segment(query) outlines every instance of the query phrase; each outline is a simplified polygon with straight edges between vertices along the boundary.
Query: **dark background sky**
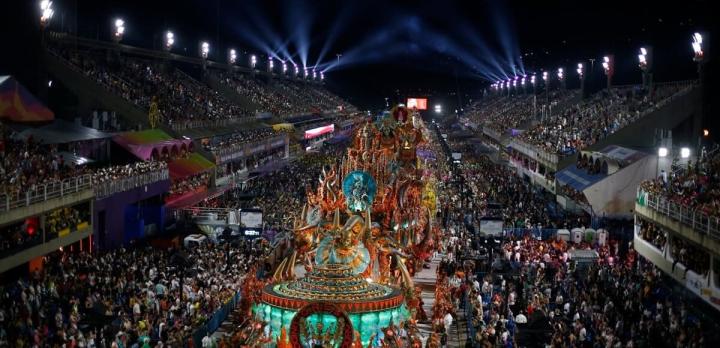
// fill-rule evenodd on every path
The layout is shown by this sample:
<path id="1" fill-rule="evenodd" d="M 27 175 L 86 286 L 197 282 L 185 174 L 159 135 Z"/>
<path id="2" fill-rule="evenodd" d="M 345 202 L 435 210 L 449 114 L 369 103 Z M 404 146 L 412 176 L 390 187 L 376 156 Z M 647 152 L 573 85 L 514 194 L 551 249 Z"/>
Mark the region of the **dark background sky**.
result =
<path id="1" fill-rule="evenodd" d="M 197 55 L 200 40 L 208 40 L 212 46 L 211 59 L 224 60 L 228 47 L 238 48 L 241 52 L 264 53 L 270 48 L 283 47 L 299 63 L 298 51 L 307 46 L 307 65 L 313 65 L 324 50 L 323 63 L 333 63 L 336 53 L 343 54 L 339 65 L 327 71 L 327 84 L 361 106 L 380 107 L 386 97 L 431 96 L 431 103 L 439 101 L 449 105 L 459 101 L 466 103 L 479 94 L 491 78 L 513 74 L 513 68 L 528 72 L 564 66 L 568 73 L 568 85 L 578 84 L 574 69 L 578 62 L 596 58 L 594 77 L 600 82 L 602 74 L 598 61 L 605 54 L 614 54 L 616 58 L 616 84 L 638 83 L 637 50 L 642 45 L 653 45 L 655 54 L 655 81 L 664 81 L 694 78 L 696 68 L 691 59 L 690 36 L 695 30 L 713 31 L 710 1 L 693 0 L 666 2 L 644 1 L 474 1 L 465 3 L 446 1 L 267 1 L 189 0 L 169 1 L 55 0 L 52 30 L 77 32 L 81 36 L 110 40 L 114 17 L 123 17 L 128 30 L 122 42 L 132 45 L 161 48 L 164 30 L 172 29 L 177 37 L 176 52 Z M 38 63 L 34 53 L 39 42 L 36 1 L 15 1 L 13 5 L 20 7 L 5 12 L 16 25 L 8 33 L 9 47 L 18 47 L 17 55 L 4 50 L 0 72 L 30 77 Z M 248 57 L 241 55 L 240 62 L 244 63 Z"/>

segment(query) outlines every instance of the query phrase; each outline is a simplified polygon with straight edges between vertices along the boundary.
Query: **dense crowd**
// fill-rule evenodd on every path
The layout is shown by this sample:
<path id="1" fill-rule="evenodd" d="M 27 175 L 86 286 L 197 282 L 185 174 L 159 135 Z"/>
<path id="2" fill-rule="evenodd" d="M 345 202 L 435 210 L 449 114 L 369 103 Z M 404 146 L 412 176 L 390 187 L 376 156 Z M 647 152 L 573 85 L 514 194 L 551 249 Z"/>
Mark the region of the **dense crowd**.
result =
<path id="1" fill-rule="evenodd" d="M 219 80 L 224 84 L 235 90 L 239 94 L 243 96 L 257 106 L 256 112 L 269 112 L 280 117 L 309 112 L 312 110 L 312 105 L 301 100 L 295 100 L 290 94 L 284 93 L 277 88 L 281 84 L 279 83 L 274 86 L 269 85 L 250 76 L 235 74 L 221 74 Z"/>
<path id="2" fill-rule="evenodd" d="M 291 229 L 293 218 L 297 217 L 306 201 L 306 190 L 315 187 L 322 168 L 335 163 L 342 148 L 336 147 L 326 147 L 319 153 L 307 154 L 301 158 L 291 162 L 279 170 L 270 172 L 247 181 L 243 186 L 220 197 L 204 202 L 203 205 L 212 207 L 243 208 L 259 208 L 263 210 L 263 218 L 268 227 L 276 230 Z"/>
<path id="3" fill-rule="evenodd" d="M 66 230 L 69 232 L 77 230 L 79 225 L 84 222 L 89 222 L 89 213 L 87 208 L 64 207 L 50 212 L 46 215 L 44 230 L 37 219 L 28 219 L 22 222 L 0 228 L 0 259 L 9 256 L 26 249 L 43 243 L 43 238 L 48 241 L 57 238 L 62 230 Z"/>
<path id="4" fill-rule="evenodd" d="M 545 241 L 526 236 L 519 239 L 510 238 L 501 245 L 487 272 L 463 274 L 463 283 L 456 286 L 462 294 L 457 300 L 463 308 L 468 305 L 470 332 L 474 332 L 473 347 L 512 347 L 533 342 L 554 347 L 701 347 L 706 345 L 707 324 L 689 311 L 689 305 L 679 298 L 671 295 L 661 276 L 661 272 L 651 264 L 637 257 L 634 251 L 623 252 L 616 241 L 606 244 L 571 244 L 559 239 Z M 598 251 L 599 259 L 584 266 L 571 258 L 573 248 Z M 473 248 L 470 238 L 459 236 L 451 250 Z M 462 259 L 458 257 L 452 262 L 459 265 Z"/>
<path id="5" fill-rule="evenodd" d="M 209 187 L 210 181 L 210 175 L 207 171 L 199 174 L 180 179 L 174 180 L 168 192 L 168 199 L 172 199 L 177 198 L 187 193 Z"/>
<path id="6" fill-rule="evenodd" d="M 42 185 L 54 182 L 61 181 L 66 178 L 80 175 L 90 172 L 85 166 L 77 166 L 73 163 L 67 163 L 55 145 L 43 145 L 32 138 L 24 140 L 18 140 L 13 137 L 13 132 L 6 128 L 0 123 L 1 136 L 0 143 L 0 194 L 6 194 L 12 197 L 24 196 L 24 192 L 36 192 Z"/>
<path id="7" fill-rule="evenodd" d="M 126 178 L 160 171 L 168 168 L 166 162 L 160 161 L 149 161 L 147 162 L 136 162 L 124 165 L 111 166 L 98 168 L 93 173 L 93 184 L 100 184 L 107 183 Z"/>
<path id="8" fill-rule="evenodd" d="M 250 113 L 224 98 L 217 92 L 176 69 L 166 69 L 155 62 L 124 56 L 113 59 L 105 56 L 99 56 L 92 53 L 58 48 L 56 52 L 70 63 L 72 67 L 102 85 L 113 93 L 149 112 L 152 104 L 157 104 L 161 123 L 180 126 L 189 125 L 194 121 L 201 121 L 242 118 L 250 116 Z"/>
<path id="9" fill-rule="evenodd" d="M 715 217 L 720 216 L 720 151 L 702 156 L 696 163 L 689 163 L 685 166 L 676 166 L 669 175 L 662 176 L 656 179 L 643 182 L 640 188 L 646 192 L 661 196 L 672 202 L 692 208 Z"/>
<path id="10" fill-rule="evenodd" d="M 47 256 L 42 270 L 0 288 L 0 346 L 27 347 L 180 347 L 189 344 L 190 335 L 226 301 L 235 296 L 249 267 L 263 257 L 265 251 L 248 245 L 203 245 L 186 251 L 189 266 L 178 263 L 176 251 L 139 247 L 123 248 L 100 254 L 58 252 Z"/>
<path id="11" fill-rule="evenodd" d="M 214 140 L 203 144 L 205 149 L 209 151 L 220 151 L 242 145 L 259 141 L 277 134 L 271 127 L 259 127 L 240 131 L 233 133 L 227 136 L 219 137 L 219 140 Z"/>
<path id="12" fill-rule="evenodd" d="M 567 228 L 568 224 L 574 224 L 588 226 L 585 216 L 565 216 L 553 214 L 560 212 L 551 196 L 519 177 L 508 167 L 493 162 L 483 155 L 477 158 L 467 158 L 459 167 L 465 180 L 476 197 L 473 201 L 481 211 L 487 201 L 502 205 L 502 218 L 506 227 L 527 228 Z M 549 210 L 554 208 L 558 210 Z"/>
<path id="13" fill-rule="evenodd" d="M 570 106 L 561 111 L 546 118 L 539 124 L 522 133 L 519 137 L 526 142 L 537 146 L 550 153 L 565 155 L 574 153 L 591 145 L 641 118 L 648 113 L 659 108 L 666 103 L 679 92 L 687 90 L 689 86 L 680 84 L 659 85 L 650 93 L 644 89 L 633 87 L 604 90 L 594 95 L 589 99 Z"/>

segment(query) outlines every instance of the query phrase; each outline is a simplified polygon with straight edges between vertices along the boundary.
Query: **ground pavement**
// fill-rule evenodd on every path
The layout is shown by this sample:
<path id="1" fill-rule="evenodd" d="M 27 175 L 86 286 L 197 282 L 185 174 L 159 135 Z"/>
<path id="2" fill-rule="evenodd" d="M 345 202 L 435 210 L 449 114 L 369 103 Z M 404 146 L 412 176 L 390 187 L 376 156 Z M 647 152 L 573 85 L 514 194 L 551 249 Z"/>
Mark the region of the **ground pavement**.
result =
<path id="1" fill-rule="evenodd" d="M 437 275 L 436 270 L 443 256 L 441 254 L 431 261 L 429 270 L 424 268 L 419 272 L 417 272 L 413 280 L 417 286 L 422 287 L 422 292 L 421 296 L 424 303 L 424 310 L 430 318 L 432 315 L 432 307 L 434 303 L 435 284 L 437 279 Z M 456 310 L 457 317 L 454 320 L 451 328 L 447 347 L 465 347 L 465 343 L 467 338 L 467 328 L 463 310 Z M 431 322 L 419 322 L 418 327 L 424 339 L 427 339 L 432 332 Z"/>

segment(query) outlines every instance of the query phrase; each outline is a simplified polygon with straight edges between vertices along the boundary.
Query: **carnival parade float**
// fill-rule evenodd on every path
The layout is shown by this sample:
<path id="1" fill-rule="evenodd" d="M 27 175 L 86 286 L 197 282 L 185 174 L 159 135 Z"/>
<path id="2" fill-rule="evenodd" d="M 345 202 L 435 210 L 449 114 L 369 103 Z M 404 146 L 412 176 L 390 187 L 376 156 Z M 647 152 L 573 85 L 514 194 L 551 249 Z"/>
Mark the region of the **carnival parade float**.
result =
<path id="1" fill-rule="evenodd" d="M 402 325 L 412 335 L 415 319 L 422 314 L 418 290 L 413 286 L 412 277 L 433 252 L 438 232 L 433 219 L 435 215 L 435 175 L 422 157 L 427 130 L 419 117 L 405 107 L 397 107 L 383 117 L 368 121 L 356 130 L 345 156 L 323 171 L 316 188 L 307 188 L 307 202 L 296 218 L 291 242 L 274 271 L 269 283 L 254 282 L 247 285 L 244 291 L 254 317 L 264 323 L 266 332 L 279 347 L 367 347 L 382 337 L 384 342 L 392 342 L 392 329 Z M 306 271 L 298 280 L 297 269 Z"/>

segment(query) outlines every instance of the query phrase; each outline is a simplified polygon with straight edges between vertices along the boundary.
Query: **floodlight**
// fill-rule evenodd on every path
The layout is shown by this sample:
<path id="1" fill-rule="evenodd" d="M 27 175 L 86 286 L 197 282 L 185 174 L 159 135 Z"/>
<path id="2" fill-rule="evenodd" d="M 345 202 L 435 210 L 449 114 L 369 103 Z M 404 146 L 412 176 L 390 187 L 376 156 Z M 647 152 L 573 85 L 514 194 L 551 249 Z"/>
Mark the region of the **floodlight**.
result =
<path id="1" fill-rule="evenodd" d="M 231 64 L 235 64 L 237 59 L 237 54 L 235 49 L 230 49 L 229 52 L 229 63 Z"/>
<path id="2" fill-rule="evenodd" d="M 696 32 L 693 35 L 692 47 L 694 52 L 694 56 L 693 60 L 697 62 L 701 62 L 704 58 L 704 54 L 702 46 L 703 38 L 701 34 Z"/>
<path id="3" fill-rule="evenodd" d="M 124 22 L 125 21 L 119 18 L 115 20 L 115 27 L 114 40 L 117 42 L 121 41 L 125 30 Z"/>
<path id="4" fill-rule="evenodd" d="M 203 59 L 207 59 L 209 54 L 209 51 L 210 47 L 208 42 L 202 42 L 201 45 L 201 55 Z"/>
<path id="5" fill-rule="evenodd" d="M 658 156 L 662 158 L 667 157 L 668 153 L 668 149 L 665 147 L 660 147 L 658 150 Z"/>
<path id="6" fill-rule="evenodd" d="M 54 15 L 54 11 L 52 7 L 53 2 L 48 0 L 42 0 L 41 2 L 40 0 L 41 18 L 40 16 L 41 26 L 44 28 L 49 22 L 53 16 Z"/>
<path id="7" fill-rule="evenodd" d="M 257 59 L 256 55 L 251 55 L 250 59 L 250 63 L 252 68 L 256 68 L 255 67 L 257 63 Z"/>
<path id="8" fill-rule="evenodd" d="M 174 33 L 171 31 L 167 31 L 165 37 L 165 49 L 169 51 L 172 47 L 174 44 L 175 39 L 174 38 Z"/>
<path id="9" fill-rule="evenodd" d="M 682 147 L 684 148 L 681 148 L 681 158 L 689 158 L 690 156 L 690 149 L 686 147 Z"/>

